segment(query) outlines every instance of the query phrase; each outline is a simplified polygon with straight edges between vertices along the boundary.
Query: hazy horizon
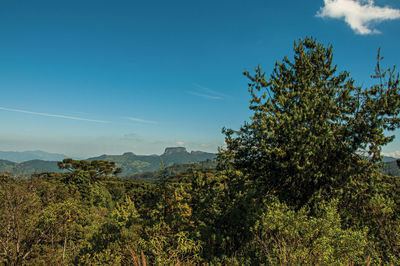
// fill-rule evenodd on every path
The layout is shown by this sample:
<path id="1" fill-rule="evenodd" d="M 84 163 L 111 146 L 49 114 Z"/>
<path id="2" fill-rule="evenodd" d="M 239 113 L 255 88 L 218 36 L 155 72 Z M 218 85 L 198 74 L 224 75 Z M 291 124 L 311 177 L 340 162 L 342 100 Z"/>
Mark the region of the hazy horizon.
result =
<path id="1" fill-rule="evenodd" d="M 182 147 L 186 148 L 187 152 L 198 151 L 206 152 L 211 153 L 215 153 L 219 152 L 217 150 L 213 151 L 207 151 L 204 149 L 190 149 L 183 145 L 177 145 L 173 146 L 167 146 L 162 149 L 159 151 L 152 153 L 139 153 L 131 150 L 123 151 L 118 151 L 114 153 L 111 153 L 99 152 L 95 154 L 87 154 L 79 155 L 71 153 L 65 153 L 56 151 L 52 151 L 40 149 L 31 149 L 9 150 L 0 150 L 0 152 L 44 152 L 52 154 L 60 154 L 76 158 L 83 159 L 100 156 L 105 154 L 110 155 L 121 155 L 125 153 L 131 152 L 137 155 L 162 155 L 165 151 L 166 148 L 171 148 Z"/>

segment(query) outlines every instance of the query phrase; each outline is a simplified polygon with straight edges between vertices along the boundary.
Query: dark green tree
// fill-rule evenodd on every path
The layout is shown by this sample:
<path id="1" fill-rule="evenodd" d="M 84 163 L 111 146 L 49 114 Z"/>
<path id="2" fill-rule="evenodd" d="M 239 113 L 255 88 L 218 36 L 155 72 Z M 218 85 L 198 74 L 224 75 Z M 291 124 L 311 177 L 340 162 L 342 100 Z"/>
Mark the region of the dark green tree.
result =
<path id="1" fill-rule="evenodd" d="M 121 168 L 116 168 L 114 162 L 104 161 L 99 160 L 91 161 L 80 160 L 64 159 L 63 161 L 58 163 L 59 168 L 62 169 L 68 170 L 68 172 L 62 174 L 61 179 L 63 183 L 70 185 L 70 188 L 75 188 L 79 191 L 81 198 L 86 200 L 97 206 L 103 206 L 108 208 L 111 203 L 111 196 L 109 192 L 102 182 L 121 172 Z"/>
<path id="2" fill-rule="evenodd" d="M 328 193 L 349 181 L 350 177 L 361 172 L 366 173 L 366 169 L 374 169 L 381 158 L 381 147 L 393 140 L 394 136 L 385 136 L 384 131 L 392 131 L 399 127 L 400 121 L 398 116 L 400 111 L 399 78 L 392 69 L 383 72 L 380 67 L 381 58 L 378 52 L 378 61 L 374 77 L 379 80 L 378 84 L 369 88 L 363 88 L 355 85 L 348 72 L 337 73 L 337 67 L 333 63 L 333 49 L 318 43 L 313 38 L 306 38 L 294 44 L 294 58 L 290 61 L 286 56 L 282 62 L 277 62 L 271 76 L 267 78 L 261 67 L 257 67 L 253 76 L 247 71 L 243 74 L 250 79 L 249 90 L 251 97 L 250 108 L 253 112 L 250 122 L 246 123 L 237 131 L 230 129 L 222 130 L 226 135 L 226 149 L 219 154 L 219 167 L 239 169 L 247 174 L 247 184 L 252 184 L 259 196 L 271 193 L 277 195 L 288 204 L 299 208 L 309 200 L 315 192 Z"/>
<path id="3" fill-rule="evenodd" d="M 115 166 L 115 162 L 110 161 L 98 160 L 91 161 L 81 160 L 74 160 L 69 158 L 62 161 L 63 162 L 58 162 L 59 169 L 65 169 L 71 172 L 76 171 L 84 171 L 89 172 L 91 176 L 105 176 L 116 175 L 122 172 L 122 169 Z"/>

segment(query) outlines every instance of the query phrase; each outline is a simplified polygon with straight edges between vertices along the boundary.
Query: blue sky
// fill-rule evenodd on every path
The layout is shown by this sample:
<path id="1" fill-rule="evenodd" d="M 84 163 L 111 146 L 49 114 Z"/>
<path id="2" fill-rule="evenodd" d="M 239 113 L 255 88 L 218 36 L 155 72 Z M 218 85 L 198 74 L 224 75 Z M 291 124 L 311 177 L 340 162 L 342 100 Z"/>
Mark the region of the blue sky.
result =
<path id="1" fill-rule="evenodd" d="M 319 41 L 334 46 L 334 59 L 340 70 L 348 70 L 359 85 L 367 86 L 373 83 L 369 76 L 374 70 L 377 49 L 381 47 L 385 65 L 390 66 L 400 63 L 400 2 L 396 0 L 357 1 L 350 0 L 270 1 L 100 1 L 46 1 L 2 0 L 0 4 L 0 115 L 0 150 L 19 151 L 37 149 L 82 157 L 103 154 L 118 154 L 129 151 L 139 154 L 162 153 L 166 146 L 184 146 L 191 150 L 216 151 L 223 143 L 222 127 L 238 128 L 250 115 L 248 108 L 250 98 L 247 91 L 247 79 L 241 74 L 245 69 L 251 70 L 259 64 L 270 74 L 276 60 L 292 56 L 293 40 L 313 35 Z M 400 132 L 396 131 L 396 140 L 384 149 L 387 154 L 400 156 Z"/>

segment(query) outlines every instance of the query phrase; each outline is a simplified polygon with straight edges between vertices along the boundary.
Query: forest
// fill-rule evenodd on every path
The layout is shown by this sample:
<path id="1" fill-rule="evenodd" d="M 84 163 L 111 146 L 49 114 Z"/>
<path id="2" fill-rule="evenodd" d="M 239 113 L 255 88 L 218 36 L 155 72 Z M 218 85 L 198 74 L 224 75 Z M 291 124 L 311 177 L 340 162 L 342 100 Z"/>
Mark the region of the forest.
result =
<path id="1" fill-rule="evenodd" d="M 372 76 L 376 84 L 366 88 L 358 86 L 348 72 L 339 72 L 333 62 L 333 47 L 324 45 L 311 38 L 303 38 L 294 43 L 293 56 L 276 63 L 273 71 L 268 77 L 258 65 L 253 72 L 243 72 L 249 81 L 250 107 L 253 116 L 238 129 L 223 129 L 226 146 L 220 148 L 213 169 L 189 168 L 176 172 L 161 169 L 155 183 L 118 178 L 119 169 L 114 162 L 99 160 L 90 161 L 66 159 L 58 163 L 59 168 L 65 171 L 37 173 L 28 178 L 6 173 L 0 174 L 0 265 L 187 265 L 207 264 L 214 265 L 233 265 L 366 264 L 385 264 L 400 265 L 400 177 L 382 173 L 382 147 L 393 141 L 394 135 L 389 134 L 400 127 L 400 78 L 394 67 L 386 69 L 381 66 L 382 58 L 378 50 L 376 69 Z"/>

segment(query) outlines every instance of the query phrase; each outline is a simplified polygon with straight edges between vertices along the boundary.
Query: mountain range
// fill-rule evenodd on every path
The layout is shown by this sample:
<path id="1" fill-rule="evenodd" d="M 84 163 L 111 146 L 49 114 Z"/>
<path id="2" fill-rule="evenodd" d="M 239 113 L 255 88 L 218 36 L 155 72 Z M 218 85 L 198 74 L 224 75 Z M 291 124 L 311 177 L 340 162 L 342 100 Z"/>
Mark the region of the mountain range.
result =
<path id="1" fill-rule="evenodd" d="M 396 161 L 394 160 L 395 161 L 384 162 L 384 164 L 382 168 L 382 172 L 389 175 L 396 176 L 400 176 L 400 168 L 398 166 Z"/>
<path id="2" fill-rule="evenodd" d="M 137 173 L 149 172 L 156 171 L 162 168 L 171 166 L 177 164 L 191 163 L 212 160 L 216 157 L 217 154 L 198 151 L 187 152 L 186 148 L 182 147 L 168 147 L 162 155 L 137 155 L 131 152 L 127 152 L 121 155 L 103 155 L 86 159 L 87 161 L 100 160 L 112 161 L 116 163 L 116 166 L 122 168 L 122 172 L 119 176 L 128 176 Z M 47 156 L 46 158 L 52 157 L 52 160 L 36 159 L 39 157 L 33 157 L 33 160 L 21 161 L 20 159 L 25 156 L 32 155 L 32 152 L 21 153 L 11 152 L 9 157 L 4 157 L 0 161 L 0 172 L 10 172 L 27 176 L 29 176 L 34 173 L 47 172 L 60 172 L 56 163 L 68 157 L 61 154 L 52 154 L 44 152 L 37 152 L 38 156 Z M 12 158 L 18 159 L 13 161 Z"/>
<path id="3" fill-rule="evenodd" d="M 66 158 L 70 158 L 67 155 L 55 153 L 50 153 L 38 150 L 34 150 L 36 151 L 26 151 L 22 152 L 10 151 L 0 151 L 0 160 L 5 160 L 14 162 L 18 163 L 33 160 L 57 161 L 60 161 Z"/>
<path id="4" fill-rule="evenodd" d="M 135 179 L 142 179 L 148 175 L 154 180 L 158 175 L 157 171 L 164 168 L 171 172 L 177 172 L 176 169 L 180 169 L 179 172 L 190 167 L 196 168 L 213 165 L 212 160 L 216 158 L 216 154 L 199 151 L 193 151 L 189 152 L 183 147 L 167 147 L 162 155 L 137 155 L 131 152 L 127 152 L 121 155 L 103 155 L 86 159 L 87 161 L 99 160 L 114 161 L 117 167 L 122 167 L 122 172 L 119 176 Z M 58 168 L 57 162 L 69 157 L 63 154 L 49 153 L 41 151 L 29 151 L 27 152 L 0 152 L 0 172 L 14 173 L 28 177 L 34 173 L 49 172 L 62 172 Z M 397 165 L 396 158 L 390 157 L 383 157 L 384 166 L 381 168 L 384 173 L 396 176 L 400 176 L 400 170 Z M 29 160 L 22 161 L 25 157 Z M 205 164 L 199 162 L 211 162 Z M 177 165 L 174 169 L 170 167 Z"/>
<path id="5" fill-rule="evenodd" d="M 387 156 L 384 156 L 382 160 L 382 162 L 387 163 L 393 162 L 397 160 L 396 158 Z"/>

